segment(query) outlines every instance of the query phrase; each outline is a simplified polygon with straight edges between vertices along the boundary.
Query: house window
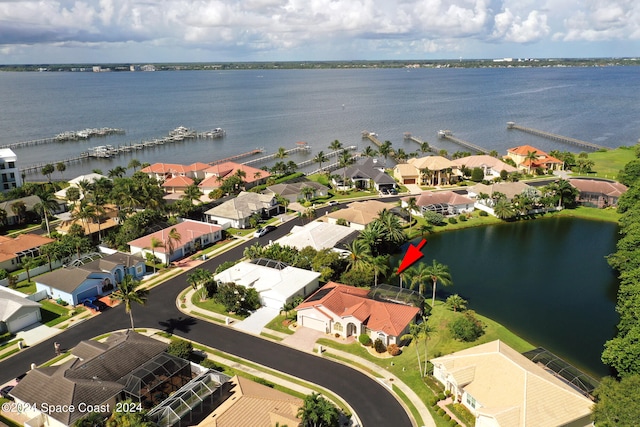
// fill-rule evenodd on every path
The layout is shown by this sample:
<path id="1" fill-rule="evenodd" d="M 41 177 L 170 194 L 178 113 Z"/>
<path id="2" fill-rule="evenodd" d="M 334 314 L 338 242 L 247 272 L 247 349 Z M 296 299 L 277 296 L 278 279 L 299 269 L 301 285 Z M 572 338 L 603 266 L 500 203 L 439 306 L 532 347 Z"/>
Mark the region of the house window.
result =
<path id="1" fill-rule="evenodd" d="M 11 168 L 15 168 L 15 162 L 8 162 L 8 167 Z"/>
<path id="2" fill-rule="evenodd" d="M 334 325 L 334 330 L 337 331 L 341 332 L 343 331 L 343 327 L 340 322 L 336 322 Z"/>
<path id="3" fill-rule="evenodd" d="M 476 401 L 470 394 L 466 393 L 466 402 L 468 406 L 474 409 L 476 408 Z"/>

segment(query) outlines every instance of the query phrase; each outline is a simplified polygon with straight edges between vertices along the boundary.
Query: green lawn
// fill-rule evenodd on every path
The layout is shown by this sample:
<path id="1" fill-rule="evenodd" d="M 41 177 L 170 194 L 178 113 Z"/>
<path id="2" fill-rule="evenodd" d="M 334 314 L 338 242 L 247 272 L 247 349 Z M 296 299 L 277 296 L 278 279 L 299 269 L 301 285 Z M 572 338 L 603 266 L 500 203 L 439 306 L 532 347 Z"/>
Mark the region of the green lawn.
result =
<path id="1" fill-rule="evenodd" d="M 70 318 L 70 310 L 66 308 L 47 300 L 40 301 L 41 306 L 42 323 L 46 325 L 51 327 L 56 325 Z M 80 309 L 77 309 L 76 312 L 79 312 Z"/>
<path id="2" fill-rule="evenodd" d="M 578 207 L 574 209 L 564 209 L 558 212 L 547 213 L 545 217 L 563 216 L 580 218 L 612 222 L 618 222 L 621 216 L 615 208 L 611 208 L 601 209 L 589 207 Z"/>
<path id="3" fill-rule="evenodd" d="M 280 314 L 267 324 L 266 327 L 268 329 L 279 332 L 291 335 L 295 332 L 288 328 L 289 327 L 282 324 L 286 318 L 284 314 Z M 291 313 L 290 316 L 291 319 Z"/>
<path id="4" fill-rule="evenodd" d="M 588 154 L 588 158 L 594 161 L 596 165 L 592 168 L 594 172 L 587 175 L 592 176 L 611 179 L 616 179 L 618 173 L 629 161 L 636 159 L 634 147 L 620 147 L 615 149 L 601 152 L 600 151 L 591 153 Z M 575 177 L 578 174 L 574 174 Z"/>
<path id="5" fill-rule="evenodd" d="M 204 301 L 200 301 L 199 292 L 195 292 L 192 297 L 192 303 L 203 310 L 208 311 L 226 316 L 236 320 L 243 320 L 246 318 L 233 314 L 229 314 L 225 309 L 223 304 L 219 303 L 214 300 L 210 298 Z"/>

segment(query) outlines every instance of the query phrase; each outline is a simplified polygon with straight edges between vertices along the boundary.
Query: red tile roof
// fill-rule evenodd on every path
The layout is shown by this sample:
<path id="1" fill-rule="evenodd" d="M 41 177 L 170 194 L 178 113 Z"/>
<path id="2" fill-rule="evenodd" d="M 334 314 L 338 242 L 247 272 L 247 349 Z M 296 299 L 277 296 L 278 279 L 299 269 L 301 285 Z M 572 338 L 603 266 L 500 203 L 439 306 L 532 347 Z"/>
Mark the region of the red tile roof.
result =
<path id="1" fill-rule="evenodd" d="M 3 237 L 0 241 L 0 261 L 5 261 L 11 259 L 16 258 L 17 254 L 21 252 L 36 248 L 48 243 L 54 242 L 56 240 L 39 235 L 26 233 L 27 234 L 21 234 L 14 238 L 9 238 L 2 236 Z"/>
<path id="2" fill-rule="evenodd" d="M 525 156 L 530 152 L 536 152 L 537 155 L 547 156 L 549 155 L 545 152 L 539 149 L 529 145 L 523 145 L 517 147 L 511 148 L 507 150 L 510 154 L 511 153 L 518 155 Z"/>
<path id="3" fill-rule="evenodd" d="M 248 183 L 267 178 L 271 176 L 269 172 L 246 165 L 233 162 L 224 162 L 207 168 L 204 173 L 217 176 L 224 177 L 235 174 L 239 170 L 244 171 L 246 175 L 243 179 L 243 181 Z M 255 177 L 258 172 L 260 174 L 259 179 Z"/>
<path id="4" fill-rule="evenodd" d="M 177 224 L 156 232 L 144 236 L 135 240 L 128 242 L 128 246 L 139 248 L 151 248 L 151 238 L 154 237 L 163 243 L 166 247 L 160 247 L 153 249 L 157 253 L 167 253 L 169 249 L 167 242 L 169 232 L 175 228 L 177 232 L 181 235 L 182 239 L 178 246 L 179 247 L 196 238 L 209 233 L 213 233 L 223 229 L 220 226 L 191 220 L 186 220 Z"/>
<path id="5" fill-rule="evenodd" d="M 410 322 L 414 320 L 419 311 L 416 307 L 373 300 L 367 297 L 369 291 L 366 289 L 349 286 L 333 282 L 329 282 L 318 291 L 329 290 L 321 299 L 314 300 L 315 293 L 297 307 L 297 311 L 306 308 L 314 308 L 327 310 L 342 318 L 352 316 L 356 318 L 372 330 L 381 331 L 388 335 L 397 336 L 401 334 Z"/>
<path id="6" fill-rule="evenodd" d="M 197 162 L 190 165 L 175 164 L 167 163 L 155 163 L 140 170 L 144 173 L 169 174 L 185 174 L 196 171 L 204 170 L 210 167 L 210 165 L 201 162 Z"/>
<path id="7" fill-rule="evenodd" d="M 194 180 L 191 178 L 184 176 L 178 176 L 167 179 L 162 185 L 162 187 L 187 187 L 194 184 Z"/>
<path id="8" fill-rule="evenodd" d="M 571 185 L 578 189 L 580 192 L 597 193 L 603 194 L 612 197 L 618 197 L 622 194 L 627 191 L 627 187 L 620 183 L 600 180 L 582 179 L 570 179 L 569 181 Z"/>

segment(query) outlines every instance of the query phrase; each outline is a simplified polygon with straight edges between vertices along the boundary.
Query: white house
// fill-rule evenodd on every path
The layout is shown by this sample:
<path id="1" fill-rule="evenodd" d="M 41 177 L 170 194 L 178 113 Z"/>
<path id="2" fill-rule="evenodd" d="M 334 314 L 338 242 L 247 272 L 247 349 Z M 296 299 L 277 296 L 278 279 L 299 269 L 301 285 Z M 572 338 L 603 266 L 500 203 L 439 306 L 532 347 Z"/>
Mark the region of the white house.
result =
<path id="1" fill-rule="evenodd" d="M 452 191 L 425 191 L 416 198 L 416 204 L 420 211 L 411 211 L 415 215 L 421 215 L 427 211 L 433 211 L 445 215 L 454 215 L 464 213 L 471 213 L 474 209 L 474 200 L 468 197 L 456 193 Z M 410 197 L 405 197 L 401 199 L 402 207 L 407 207 Z"/>
<path id="2" fill-rule="evenodd" d="M 288 246 L 300 250 L 306 247 L 311 247 L 316 250 L 320 250 L 332 248 L 341 248 L 343 242 L 347 242 L 355 238 L 357 231 L 352 228 L 340 225 L 327 223 L 319 221 L 314 221 L 302 226 L 294 226 L 289 234 L 275 241 L 282 246 Z"/>
<path id="3" fill-rule="evenodd" d="M 249 288 L 254 288 L 258 293 L 263 306 L 280 310 L 285 303 L 292 302 L 295 297 L 300 296 L 305 297 L 318 288 L 320 273 L 294 267 L 281 262 L 264 259 L 257 259 L 250 261 L 243 261 L 214 276 L 215 281 L 222 283 L 232 283 Z"/>
<path id="4" fill-rule="evenodd" d="M 308 298 L 296 308 L 298 325 L 310 328 L 325 333 L 336 333 L 343 337 L 356 336 L 363 334 L 369 335 L 372 340 L 381 339 L 385 345 L 399 342 L 402 335 L 408 333 L 411 322 L 417 319 L 421 309 L 412 306 L 374 300 L 368 297 L 369 290 L 340 284 L 333 282 L 329 282 Z"/>
<path id="5" fill-rule="evenodd" d="M 184 257 L 210 245 L 222 239 L 222 227 L 212 224 L 187 219 L 177 224 L 144 236 L 129 242 L 130 252 L 144 257 L 148 254 L 152 254 L 163 263 L 167 263 Z M 170 235 L 173 229 L 180 239 L 171 239 Z M 160 246 L 152 248 L 152 239 L 160 243 Z"/>
<path id="6" fill-rule="evenodd" d="M 254 215 L 258 215 L 262 218 L 270 217 L 279 214 L 285 210 L 278 202 L 275 196 L 250 192 L 242 192 L 235 197 L 205 212 L 207 222 L 219 225 L 225 229 L 230 227 L 237 228 L 246 228 L 250 227 L 250 218 Z"/>
<path id="7" fill-rule="evenodd" d="M 514 167 L 497 158 L 487 155 L 474 155 L 451 160 L 460 170 L 465 167 L 471 170 L 475 168 L 479 168 L 483 170 L 485 180 L 492 180 L 500 177 L 501 172 L 504 171 L 509 174 L 517 172 L 517 168 Z"/>
<path id="8" fill-rule="evenodd" d="M 593 401 L 556 376 L 499 340 L 497 340 L 430 360 L 434 366 L 434 377 L 444 385 L 446 390 L 451 392 L 456 402 L 461 403 L 476 416 L 476 427 L 496 427 L 565 426 L 580 427 L 593 425 L 590 418 Z"/>
<path id="9" fill-rule="evenodd" d="M 7 332 L 14 334 L 35 323 L 41 320 L 40 304 L 27 298 L 27 295 L 0 285 L 0 334 Z"/>
<path id="10" fill-rule="evenodd" d="M 0 149 L 0 192 L 6 192 L 12 189 L 22 186 L 21 175 L 17 163 L 17 156 L 10 148 Z"/>

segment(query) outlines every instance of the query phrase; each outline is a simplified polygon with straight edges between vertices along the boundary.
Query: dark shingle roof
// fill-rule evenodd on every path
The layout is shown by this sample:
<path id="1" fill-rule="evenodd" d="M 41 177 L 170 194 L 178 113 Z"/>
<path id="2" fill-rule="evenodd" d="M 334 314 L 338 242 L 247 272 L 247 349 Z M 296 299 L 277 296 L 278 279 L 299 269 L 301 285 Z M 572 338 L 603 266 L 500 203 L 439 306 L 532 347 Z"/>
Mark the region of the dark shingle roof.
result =
<path id="1" fill-rule="evenodd" d="M 372 158 L 368 158 L 363 161 L 359 161 L 359 162 L 346 168 L 339 169 L 333 172 L 335 174 L 340 176 L 345 175 L 352 179 L 371 179 L 377 184 L 395 184 L 395 180 L 390 176 L 381 170 L 382 166 L 374 161 Z"/>

